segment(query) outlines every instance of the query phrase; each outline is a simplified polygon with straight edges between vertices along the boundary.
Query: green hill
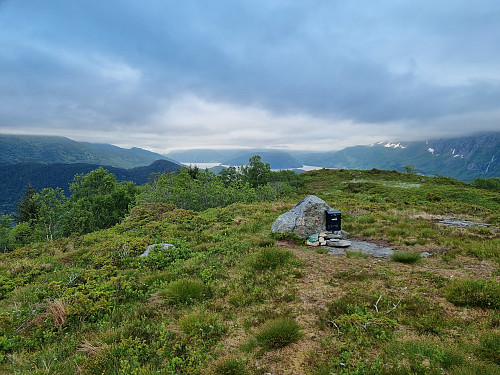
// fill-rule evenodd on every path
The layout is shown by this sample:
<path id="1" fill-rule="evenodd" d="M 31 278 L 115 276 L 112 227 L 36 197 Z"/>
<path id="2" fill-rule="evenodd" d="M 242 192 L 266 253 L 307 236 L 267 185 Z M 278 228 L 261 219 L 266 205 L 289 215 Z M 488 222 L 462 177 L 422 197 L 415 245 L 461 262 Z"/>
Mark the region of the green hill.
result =
<path id="1" fill-rule="evenodd" d="M 429 177 L 378 170 L 323 170 L 304 173 L 302 189 L 274 202 L 242 203 L 196 212 L 157 202 L 136 206 L 121 224 L 93 233 L 34 244 L 0 255 L 0 373 L 13 374 L 346 374 L 499 374 L 500 366 L 498 351 L 500 339 L 500 230 L 500 194 L 444 177 Z M 308 194 L 314 194 L 342 212 L 343 227 L 354 239 L 370 241 L 402 252 L 394 260 L 369 256 L 358 252 L 347 252 L 347 256 L 331 255 L 298 242 L 291 236 L 269 234 L 273 221 Z M 452 218 L 485 223 L 491 226 L 452 227 L 441 224 L 439 220 Z M 415 264 L 403 263 L 404 259 L 419 259 Z M 141 256 L 149 245 L 153 245 L 148 256 Z M 423 251 L 431 256 L 419 258 Z"/>
<path id="2" fill-rule="evenodd" d="M 81 163 L 114 166 L 120 168 L 132 168 L 140 166 L 147 166 L 157 160 L 163 159 L 175 162 L 175 161 L 159 154 L 137 148 L 125 149 L 116 146 L 104 144 L 96 144 L 74 141 L 65 137 L 47 136 L 13 135 L 0 134 L 0 162 L 11 163 L 44 163 L 48 164 L 55 163 Z"/>
<path id="3" fill-rule="evenodd" d="M 68 164 L 60 163 L 51 164 L 33 163 L 21 163 L 17 164 L 5 163 L 0 163 L 0 215 L 10 213 L 14 211 L 17 203 L 21 198 L 26 187 L 30 184 L 39 191 L 45 188 L 55 188 L 60 187 L 69 194 L 69 184 L 73 182 L 73 179 L 76 174 L 86 174 L 100 166 L 95 164 L 75 163 Z M 166 171 L 177 171 L 180 167 L 179 165 L 166 160 L 159 160 L 152 163 L 148 166 L 144 166 L 127 169 L 107 166 L 105 167 L 110 173 L 114 174 L 118 181 L 133 181 L 136 185 L 141 185 L 145 184 L 152 173 L 162 173 Z"/>

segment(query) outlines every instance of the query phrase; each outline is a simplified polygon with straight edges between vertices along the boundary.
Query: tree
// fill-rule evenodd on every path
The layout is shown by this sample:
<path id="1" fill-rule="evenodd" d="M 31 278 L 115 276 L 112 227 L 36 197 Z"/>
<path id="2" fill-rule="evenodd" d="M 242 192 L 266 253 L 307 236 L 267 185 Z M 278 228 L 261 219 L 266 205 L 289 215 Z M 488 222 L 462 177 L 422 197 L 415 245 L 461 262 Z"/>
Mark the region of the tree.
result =
<path id="1" fill-rule="evenodd" d="M 260 155 L 254 155 L 249 159 L 249 163 L 241 168 L 244 181 L 248 182 L 253 188 L 257 188 L 258 186 L 268 184 L 271 174 L 270 164 L 262 162 Z"/>
<path id="2" fill-rule="evenodd" d="M 128 213 L 129 207 L 135 200 L 137 192 L 137 188 L 133 182 L 125 182 L 117 183 L 116 177 L 100 166 L 99 168 L 85 175 L 81 174 L 75 175 L 73 183 L 69 186 L 72 193 L 68 201 L 68 215 L 65 222 L 64 229 L 65 234 L 78 233 L 82 234 L 110 227 L 115 224 Z"/>
<path id="3" fill-rule="evenodd" d="M 15 224 L 26 223 L 31 226 L 35 225 L 40 213 L 40 205 L 38 201 L 37 193 L 33 186 L 29 183 L 21 199 L 17 204 L 16 212 L 14 215 Z"/>
<path id="4" fill-rule="evenodd" d="M 4 253 L 13 249 L 12 237 L 11 230 L 12 232 L 13 222 L 12 217 L 9 215 L 1 215 L 0 218 L 0 253 Z"/>
<path id="5" fill-rule="evenodd" d="M 415 165 L 406 165 L 402 167 L 405 169 L 406 173 L 413 174 L 415 174 L 417 171 L 417 169 Z"/>
<path id="6" fill-rule="evenodd" d="M 60 231 L 63 220 L 63 217 L 65 213 L 65 206 L 66 198 L 62 189 L 60 188 L 52 189 L 54 188 L 46 188 L 42 190 L 38 196 L 40 205 L 39 217 L 38 222 L 44 227 L 46 239 L 49 241 L 53 240 L 56 234 Z"/>

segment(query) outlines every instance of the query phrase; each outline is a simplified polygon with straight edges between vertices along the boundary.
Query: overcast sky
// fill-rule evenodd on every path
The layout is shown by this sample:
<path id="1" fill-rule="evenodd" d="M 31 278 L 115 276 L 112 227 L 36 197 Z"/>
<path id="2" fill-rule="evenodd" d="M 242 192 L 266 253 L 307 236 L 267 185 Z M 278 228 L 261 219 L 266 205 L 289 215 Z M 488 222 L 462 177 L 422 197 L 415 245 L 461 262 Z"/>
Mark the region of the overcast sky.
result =
<path id="1" fill-rule="evenodd" d="M 462 135 L 480 131 L 500 130 L 500 0 L 419 0 L 216 0 L 212 1 L 122 0 L 0 0 L 0 133 L 63 135 L 76 140 L 110 143 L 126 147 L 136 146 L 160 152 L 180 148 L 215 148 L 246 147 L 330 150 L 382 140 L 409 140 Z"/>

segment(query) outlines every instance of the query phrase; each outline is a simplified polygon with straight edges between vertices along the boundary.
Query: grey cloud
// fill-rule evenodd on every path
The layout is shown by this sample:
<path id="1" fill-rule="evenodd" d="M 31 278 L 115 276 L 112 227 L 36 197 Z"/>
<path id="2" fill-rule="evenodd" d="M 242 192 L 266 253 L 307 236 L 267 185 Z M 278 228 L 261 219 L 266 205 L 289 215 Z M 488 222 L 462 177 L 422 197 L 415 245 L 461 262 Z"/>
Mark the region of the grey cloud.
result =
<path id="1" fill-rule="evenodd" d="M 12 124 L 52 124 L 93 127 L 149 124 L 172 101 L 186 93 L 200 96 L 208 101 L 232 103 L 237 106 L 259 106 L 279 116 L 304 114 L 329 120 L 346 119 L 356 122 L 381 124 L 404 123 L 411 127 L 434 123 L 440 118 L 495 110 L 500 102 L 500 58 L 496 48 L 500 43 L 500 4 L 496 1 L 453 1 L 408 3 L 388 1 L 373 2 L 309 1 L 220 1 L 216 3 L 193 1 L 174 2 L 154 1 L 133 2 L 111 1 L 102 2 L 46 0 L 42 2 L 0 2 L 0 27 L 8 31 L 0 40 L 7 48 L 0 56 L 0 93 L 2 118 Z M 140 75 L 135 81 L 120 80 L 98 69 L 101 62 L 96 56 L 121 64 Z"/>

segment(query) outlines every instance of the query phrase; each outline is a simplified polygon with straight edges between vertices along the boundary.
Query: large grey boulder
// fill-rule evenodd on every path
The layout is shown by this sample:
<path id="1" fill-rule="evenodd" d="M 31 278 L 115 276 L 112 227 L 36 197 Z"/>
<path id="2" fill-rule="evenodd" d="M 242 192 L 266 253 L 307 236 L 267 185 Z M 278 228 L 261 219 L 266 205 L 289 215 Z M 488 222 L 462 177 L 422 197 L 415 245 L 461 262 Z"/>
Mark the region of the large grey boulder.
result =
<path id="1" fill-rule="evenodd" d="M 271 229 L 273 233 L 293 233 L 303 239 L 307 239 L 309 235 L 324 231 L 326 227 L 326 218 L 325 211 L 332 208 L 323 200 L 313 195 L 309 195 L 301 201 L 291 210 L 279 216 L 273 224 Z"/>

